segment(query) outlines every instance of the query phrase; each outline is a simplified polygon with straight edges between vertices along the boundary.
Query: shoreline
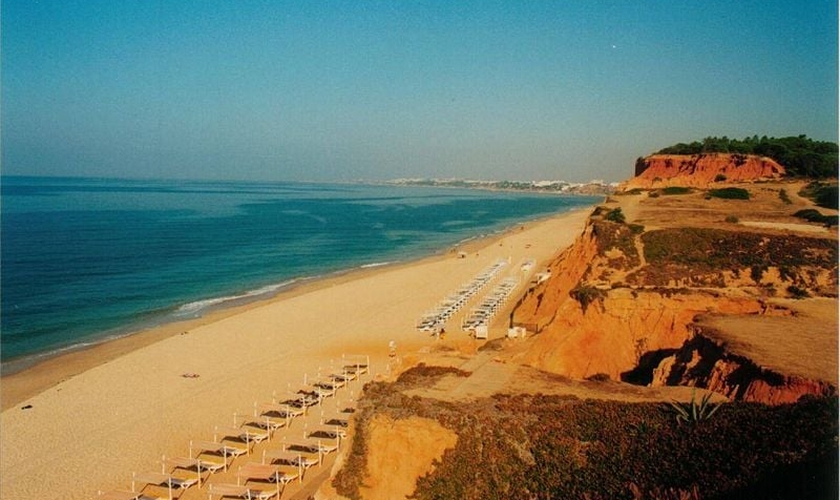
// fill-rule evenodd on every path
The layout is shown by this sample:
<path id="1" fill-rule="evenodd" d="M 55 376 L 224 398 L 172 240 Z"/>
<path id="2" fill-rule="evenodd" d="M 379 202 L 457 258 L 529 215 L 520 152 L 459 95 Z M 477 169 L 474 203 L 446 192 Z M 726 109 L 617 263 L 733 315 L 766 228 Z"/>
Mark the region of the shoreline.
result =
<path id="1" fill-rule="evenodd" d="M 37 225 L 23 232 L 9 252 L 8 293 L 4 297 L 3 345 L 0 349 L 0 378 L 51 357 L 164 324 L 193 319 L 213 310 L 271 297 L 295 284 L 386 262 L 409 262 L 442 252 L 478 235 L 493 234 L 520 222 L 551 216 L 583 203 L 594 204 L 598 199 L 567 196 L 548 201 L 525 193 L 513 197 L 484 195 L 476 190 L 463 189 L 452 195 L 442 191 L 380 186 L 369 183 L 257 183 L 220 181 L 218 185 L 201 181 L 176 182 L 154 179 L 133 184 L 131 180 L 72 178 L 66 181 L 34 177 L 9 182 L 9 218 L 12 225 L 25 221 L 26 214 L 62 210 L 62 203 L 77 203 L 85 214 L 84 199 L 73 199 L 88 188 L 104 191 L 103 206 L 122 211 L 124 190 L 130 203 L 144 214 L 137 216 L 167 222 L 163 225 L 129 224 L 119 238 L 104 233 L 108 254 L 122 256 L 111 263 L 106 255 L 95 257 L 99 245 L 90 245 L 76 233 L 74 246 L 64 252 L 36 242 L 50 233 Z M 297 199 L 320 191 L 314 199 L 329 198 L 348 205 L 334 221 L 322 201 L 301 211 Z M 380 221 L 350 214 L 395 212 Z M 231 233 L 226 225 L 232 222 L 239 228 L 260 228 L 253 233 Z M 178 235 L 180 225 L 194 223 L 183 216 L 198 217 L 195 228 Z M 89 237 L 104 223 L 86 216 L 79 224 L 93 224 Z M 185 213 L 162 211 L 154 203 L 164 201 L 167 208 L 184 208 Z M 61 197 L 33 197 L 29 193 L 58 192 Z M 494 211 L 482 209 L 488 198 L 499 204 Z M 423 213 L 421 226 L 405 216 Z M 330 235 L 332 222 L 342 227 Z M 277 220 L 264 218 L 278 210 Z M 324 214 L 310 218 L 308 212 Z"/>
<path id="2" fill-rule="evenodd" d="M 592 210 L 590 206 L 511 226 L 508 231 L 472 240 L 417 261 L 354 270 L 343 275 L 306 284 L 275 298 L 205 316 L 189 324 L 174 324 L 169 328 L 152 330 L 78 353 L 73 363 L 66 358 L 19 373 L 13 383 L 3 378 L 3 398 L 9 406 L 0 417 L 3 453 L 0 469 L 2 497 L 88 499 L 98 490 L 126 489 L 134 472 L 160 470 L 160 458 L 186 456 L 192 441 L 214 439 L 214 429 L 230 424 L 232 415 L 250 414 L 257 404 L 283 400 L 311 380 L 340 369 L 348 361 L 363 356 L 370 369 L 370 380 L 388 379 L 440 349 L 473 352 L 482 344 L 460 329 L 460 315 L 446 323 L 447 336 L 443 340 L 416 329 L 417 320 L 456 290 L 502 259 L 509 263 L 497 278 L 518 277 L 519 287 L 490 326 L 489 341 L 506 337 L 506 318 L 519 293 L 523 293 L 533 277 L 579 237 Z M 14 384 L 22 391 L 27 383 L 34 394 L 11 406 Z M 185 490 L 181 500 L 206 499 L 207 489 Z M 362 386 L 342 396 L 341 403 L 355 400 Z M 232 472 L 210 481 L 230 482 Z M 298 436 L 301 428 L 295 427 L 283 435 Z M 470 303 L 460 313 L 467 314 Z M 523 266 L 533 260 L 536 266 Z"/>
<path id="3" fill-rule="evenodd" d="M 442 259 L 444 255 L 436 255 L 408 262 L 371 268 L 357 268 L 318 278 L 307 279 L 308 282 L 283 290 L 268 298 L 257 299 L 244 304 L 225 307 L 210 311 L 197 318 L 169 322 L 133 332 L 114 338 L 107 338 L 95 343 L 63 352 L 58 352 L 21 369 L 0 377 L 0 411 L 4 411 L 77 375 L 118 358 L 171 337 L 184 334 L 191 330 L 216 323 L 261 307 L 310 293 L 401 266 L 408 266 L 428 260 Z"/>
<path id="4" fill-rule="evenodd" d="M 215 323 L 260 307 L 341 284 L 393 270 L 446 259 L 459 252 L 471 253 L 478 249 L 492 245 L 521 228 L 568 216 L 592 208 L 587 206 L 517 223 L 496 232 L 476 235 L 449 247 L 437 250 L 433 254 L 404 261 L 370 264 L 338 271 L 315 277 L 302 277 L 267 297 L 243 298 L 246 302 L 237 304 L 235 298 L 231 298 L 232 305 L 211 306 L 198 317 L 181 320 L 167 321 L 112 337 L 107 337 L 86 345 L 71 346 L 59 351 L 10 360 L 5 365 L 18 363 L 24 365 L 0 376 L 0 411 L 5 411 L 77 375 L 137 350 L 191 330 Z"/>

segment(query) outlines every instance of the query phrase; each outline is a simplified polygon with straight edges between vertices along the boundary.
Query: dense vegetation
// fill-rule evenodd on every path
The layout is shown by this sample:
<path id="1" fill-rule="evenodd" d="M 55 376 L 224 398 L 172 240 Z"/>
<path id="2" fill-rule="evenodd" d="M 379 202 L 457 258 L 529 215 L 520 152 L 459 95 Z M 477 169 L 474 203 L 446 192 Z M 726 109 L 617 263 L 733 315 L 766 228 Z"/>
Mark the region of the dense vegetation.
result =
<path id="1" fill-rule="evenodd" d="M 584 284 L 580 284 L 570 291 L 569 295 L 580 304 L 584 313 L 585 314 L 590 304 L 597 302 L 602 302 L 606 295 L 606 291 L 602 290 L 590 285 Z"/>
<path id="2" fill-rule="evenodd" d="M 825 215 L 815 209 L 802 209 L 793 214 L 795 217 L 803 219 L 809 222 L 819 223 L 829 227 L 838 226 L 838 215 Z"/>
<path id="3" fill-rule="evenodd" d="M 645 285 L 664 286 L 677 277 L 685 278 L 693 283 L 711 286 L 724 286 L 721 273 L 728 270 L 737 273 L 748 268 L 753 279 L 757 284 L 765 271 L 772 267 L 777 268 L 783 280 L 791 281 L 803 289 L 816 285 L 815 277 L 819 270 L 831 270 L 830 276 L 836 275 L 838 256 L 837 244 L 833 240 L 790 235 L 774 235 L 706 228 L 677 228 L 648 231 L 641 236 L 647 267 L 627 277 L 629 283 L 641 286 Z M 836 287 L 836 281 L 828 286 Z"/>
<path id="4" fill-rule="evenodd" d="M 772 407 L 753 403 L 727 403 L 707 419 L 692 422 L 678 420 L 676 409 L 664 403 L 635 404 L 538 395 L 498 395 L 488 399 L 453 404 L 402 394 L 411 387 L 402 377 L 395 383 L 370 382 L 360 403 L 361 414 L 356 426 L 362 433 L 374 410 L 398 418 L 415 415 L 436 420 L 459 435 L 456 447 L 447 451 L 432 473 L 419 479 L 413 498 L 422 499 L 632 499 L 647 498 L 664 499 L 731 498 L 796 499 L 837 498 L 838 400 L 805 398 L 796 404 Z M 364 480 L 364 460 L 353 453 L 348 460 L 357 473 L 340 475 L 334 484 L 342 495 L 358 499 L 358 487 Z M 408 375 L 416 381 L 430 380 L 429 367 L 421 367 L 422 375 Z"/>
<path id="5" fill-rule="evenodd" d="M 811 140 L 804 135 L 794 137 L 772 138 L 754 136 L 739 140 L 726 137 L 706 137 L 702 142 L 696 141 L 689 144 L 681 143 L 661 149 L 658 154 L 681 154 L 690 155 L 710 153 L 754 154 L 771 158 L 786 168 L 787 175 L 796 177 L 825 178 L 838 177 L 838 145 L 832 142 Z"/>
<path id="6" fill-rule="evenodd" d="M 642 236 L 645 257 L 648 263 L 654 265 L 682 265 L 720 270 L 736 270 L 755 265 L 785 267 L 813 266 L 828 269 L 836 268 L 838 256 L 836 242 L 825 239 L 788 235 L 775 235 L 744 232 L 733 232 L 719 229 L 701 228 L 673 228 L 646 232 Z"/>
<path id="7" fill-rule="evenodd" d="M 819 182 L 812 182 L 799 194 L 813 200 L 816 205 L 825 208 L 838 209 L 838 188 L 837 184 L 830 184 Z"/>
<path id="8" fill-rule="evenodd" d="M 635 237 L 644 231 L 643 227 L 635 224 L 627 225 L 605 217 L 605 221 L 594 221 L 592 230 L 597 242 L 599 255 L 606 257 L 610 250 L 616 249 L 621 251 L 621 257 L 610 257 L 609 266 L 618 269 L 625 269 L 637 266 L 641 263 L 635 242 Z M 624 220 L 622 215 L 620 220 Z"/>
<path id="9" fill-rule="evenodd" d="M 689 194 L 693 191 L 690 187 L 676 186 L 670 186 L 664 188 L 660 191 L 662 195 L 680 195 Z"/>

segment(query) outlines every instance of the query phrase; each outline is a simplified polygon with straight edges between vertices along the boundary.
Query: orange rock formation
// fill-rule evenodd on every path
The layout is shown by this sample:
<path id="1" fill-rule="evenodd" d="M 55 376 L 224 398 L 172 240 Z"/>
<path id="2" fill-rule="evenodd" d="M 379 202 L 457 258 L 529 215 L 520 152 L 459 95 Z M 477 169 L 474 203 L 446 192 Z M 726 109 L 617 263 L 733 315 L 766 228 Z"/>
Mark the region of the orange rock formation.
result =
<path id="1" fill-rule="evenodd" d="M 632 290 L 628 288 L 599 288 L 597 299 L 586 307 L 570 296 L 570 292 L 580 283 L 583 277 L 602 264 L 598 255 L 598 245 L 595 225 L 590 224 L 579 238 L 551 266 L 551 278 L 528 293 L 517 310 L 516 321 L 532 331 L 539 332 L 532 349 L 525 357 L 525 361 L 532 366 L 573 378 L 585 378 L 595 374 L 604 373 L 616 380 L 636 367 L 642 354 L 652 351 L 678 348 L 689 338 L 689 326 L 697 314 L 710 312 L 741 313 L 756 313 L 762 309 L 761 303 L 753 299 L 727 299 L 708 292 L 684 292 L 665 295 L 655 290 Z"/>
<path id="2" fill-rule="evenodd" d="M 637 165 L 636 176 L 628 181 L 623 188 L 628 190 L 634 188 L 651 189 L 671 186 L 706 187 L 722 180 L 729 182 L 748 182 L 762 180 L 779 179 L 785 175 L 785 168 L 770 158 L 748 155 L 715 153 L 711 154 L 687 155 L 651 155 Z"/>
<path id="3" fill-rule="evenodd" d="M 652 386 L 675 385 L 701 386 L 735 400 L 751 401 L 769 404 L 795 403 L 802 395 L 832 396 L 836 394 L 836 388 L 825 381 L 804 379 L 800 377 L 784 375 L 758 366 L 750 360 L 727 352 L 725 347 L 706 337 L 699 331 L 695 331 L 679 350 L 662 360 L 653 372 Z"/>
<path id="4" fill-rule="evenodd" d="M 705 287 L 629 287 L 612 279 L 603 280 L 620 251 L 614 248 L 599 250 L 599 238 L 607 238 L 609 232 L 591 222 L 579 238 L 550 265 L 551 277 L 528 292 L 515 310 L 514 322 L 537 334 L 530 349 L 524 356 L 524 362 L 534 367 L 576 379 L 605 374 L 614 380 L 631 380 L 641 367 L 646 370 L 643 383 L 651 385 L 684 385 L 704 387 L 733 399 L 757 401 L 773 404 L 795 401 L 804 394 L 836 394 L 836 388 L 827 383 L 784 376 L 756 366 L 748 360 L 727 354 L 722 348 L 709 349 L 714 342 L 702 336 L 693 325 L 697 315 L 712 313 L 732 315 L 779 314 L 769 309 L 762 299 L 739 289 L 733 277 L 735 288 L 716 290 Z M 574 291 L 583 285 L 586 289 L 587 301 L 576 299 Z"/>
<path id="5" fill-rule="evenodd" d="M 454 447 L 458 436 L 452 431 L 445 428 L 435 421 L 418 417 L 412 417 L 400 420 L 394 420 L 386 416 L 377 416 L 370 425 L 367 464 L 368 469 L 364 487 L 362 491 L 363 497 L 370 500 L 384 500 L 409 497 L 415 489 L 416 479 L 432 471 L 435 460 L 439 460 L 446 449 Z"/>

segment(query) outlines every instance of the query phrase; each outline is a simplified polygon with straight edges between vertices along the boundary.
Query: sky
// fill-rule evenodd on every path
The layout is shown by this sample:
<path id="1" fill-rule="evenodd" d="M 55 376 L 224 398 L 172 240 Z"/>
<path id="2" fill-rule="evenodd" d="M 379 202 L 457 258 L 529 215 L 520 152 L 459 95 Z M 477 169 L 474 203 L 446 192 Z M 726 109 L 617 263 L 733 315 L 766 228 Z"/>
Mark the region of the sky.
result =
<path id="1" fill-rule="evenodd" d="M 2 174 L 15 175 L 306 181 L 382 180 L 400 178 L 455 178 L 513 180 L 621 181 L 632 176 L 635 160 L 672 144 L 717 137 L 806 135 L 817 140 L 838 141 L 838 17 L 836 0 L 697 0 L 371 1 L 3 0 L 0 10 Z"/>

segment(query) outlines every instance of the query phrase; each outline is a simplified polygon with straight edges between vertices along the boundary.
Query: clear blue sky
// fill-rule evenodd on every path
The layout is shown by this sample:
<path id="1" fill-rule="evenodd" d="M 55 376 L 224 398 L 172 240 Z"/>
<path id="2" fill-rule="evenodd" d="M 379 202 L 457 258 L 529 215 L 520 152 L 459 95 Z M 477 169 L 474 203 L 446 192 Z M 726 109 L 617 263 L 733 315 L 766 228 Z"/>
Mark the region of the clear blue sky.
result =
<path id="1" fill-rule="evenodd" d="M 835 0 L 470 1 L 349 1 L 2 0 L 2 170 L 3 174 L 327 181 L 408 177 L 451 177 L 529 180 L 550 179 L 619 181 L 631 176 L 635 159 L 669 145 L 715 135 L 728 137 L 807 135 L 817 140 L 838 140 L 838 81 L 837 4 Z"/>

